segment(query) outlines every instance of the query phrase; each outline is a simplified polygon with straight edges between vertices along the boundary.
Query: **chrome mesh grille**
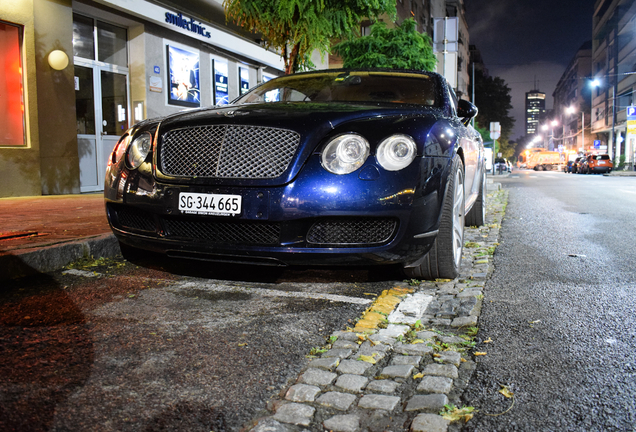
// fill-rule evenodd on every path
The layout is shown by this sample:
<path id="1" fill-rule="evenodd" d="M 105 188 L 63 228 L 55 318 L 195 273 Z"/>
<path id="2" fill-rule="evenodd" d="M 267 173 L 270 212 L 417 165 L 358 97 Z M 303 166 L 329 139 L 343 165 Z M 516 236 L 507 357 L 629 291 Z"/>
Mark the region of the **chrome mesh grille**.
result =
<path id="1" fill-rule="evenodd" d="M 240 178 L 247 179 L 269 179 L 281 176 L 289 165 L 301 140 L 298 133 L 290 130 L 267 127 L 252 126 L 216 125 L 214 126 L 202 126 L 172 130 L 163 134 L 159 151 L 161 172 L 166 175 L 184 177 Z"/>
<path id="2" fill-rule="evenodd" d="M 336 218 L 319 221 L 312 225 L 307 235 L 307 242 L 312 244 L 321 245 L 343 245 L 356 246 L 360 247 L 380 244 L 388 242 L 393 236 L 397 227 L 397 220 L 393 218 Z"/>
<path id="3" fill-rule="evenodd" d="M 280 243 L 280 225 L 276 223 L 260 222 L 238 222 L 194 221 L 190 221 L 175 219 L 167 219 L 164 221 L 167 231 L 167 237 L 177 237 L 192 240 L 205 240 L 209 243 L 218 244 L 247 245 L 276 245 Z"/>

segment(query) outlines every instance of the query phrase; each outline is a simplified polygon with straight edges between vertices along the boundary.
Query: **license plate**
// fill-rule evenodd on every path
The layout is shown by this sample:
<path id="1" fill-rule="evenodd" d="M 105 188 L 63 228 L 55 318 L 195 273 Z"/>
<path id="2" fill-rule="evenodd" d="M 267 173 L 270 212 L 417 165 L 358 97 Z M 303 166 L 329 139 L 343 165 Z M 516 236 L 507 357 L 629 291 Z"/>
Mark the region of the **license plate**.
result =
<path id="1" fill-rule="evenodd" d="M 241 213 L 242 201 L 241 195 L 193 193 L 181 192 L 179 195 L 179 209 L 182 213 L 227 216 L 234 216 Z"/>
<path id="2" fill-rule="evenodd" d="M 605 162 L 603 161 L 599 161 L 598 164 L 601 165 L 605 165 Z"/>

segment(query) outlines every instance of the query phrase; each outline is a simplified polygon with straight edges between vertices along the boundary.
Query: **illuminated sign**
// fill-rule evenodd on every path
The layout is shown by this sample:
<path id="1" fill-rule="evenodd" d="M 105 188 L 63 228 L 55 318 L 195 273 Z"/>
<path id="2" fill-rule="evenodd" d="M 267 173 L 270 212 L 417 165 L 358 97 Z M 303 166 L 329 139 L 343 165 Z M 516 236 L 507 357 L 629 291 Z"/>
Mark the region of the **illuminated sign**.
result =
<path id="1" fill-rule="evenodd" d="M 206 29 L 201 22 L 198 22 L 193 19 L 189 19 L 184 17 L 181 13 L 176 14 L 176 15 L 166 11 L 165 16 L 165 22 L 172 25 L 179 27 L 197 34 L 211 39 L 211 34 Z"/>
<path id="2" fill-rule="evenodd" d="M 249 69 L 245 68 L 239 67 L 240 90 L 241 95 L 245 93 L 249 90 Z"/>
<path id="3" fill-rule="evenodd" d="M 168 73 L 169 83 L 168 104 L 190 107 L 200 107 L 200 101 L 199 64 L 199 54 L 194 52 L 167 45 L 168 63 Z"/>
<path id="4" fill-rule="evenodd" d="M 215 105 L 225 105 L 229 103 L 228 90 L 228 64 L 226 61 L 218 60 L 213 60 L 214 82 L 214 101 Z"/>

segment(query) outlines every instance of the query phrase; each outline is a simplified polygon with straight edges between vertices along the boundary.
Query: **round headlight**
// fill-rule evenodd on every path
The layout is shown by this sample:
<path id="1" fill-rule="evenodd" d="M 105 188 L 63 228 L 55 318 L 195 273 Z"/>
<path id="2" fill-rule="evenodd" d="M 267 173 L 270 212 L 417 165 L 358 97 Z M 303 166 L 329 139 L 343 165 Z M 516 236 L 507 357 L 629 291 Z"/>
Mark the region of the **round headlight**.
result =
<path id="1" fill-rule="evenodd" d="M 336 174 L 347 174 L 353 172 L 364 164 L 369 154 L 369 143 L 362 136 L 354 134 L 347 134 L 336 137 L 323 149 L 321 161 L 324 168 L 330 172 Z"/>
<path id="2" fill-rule="evenodd" d="M 132 142 L 128 150 L 127 159 L 128 164 L 131 169 L 135 169 L 139 167 L 146 159 L 151 149 L 152 145 L 152 136 L 148 133 L 143 133 L 135 138 Z"/>
<path id="3" fill-rule="evenodd" d="M 406 135 L 394 135 L 385 139 L 378 147 L 376 154 L 376 158 L 379 164 L 387 171 L 398 171 L 408 166 L 415 158 L 417 150 L 416 145 L 412 138 Z"/>

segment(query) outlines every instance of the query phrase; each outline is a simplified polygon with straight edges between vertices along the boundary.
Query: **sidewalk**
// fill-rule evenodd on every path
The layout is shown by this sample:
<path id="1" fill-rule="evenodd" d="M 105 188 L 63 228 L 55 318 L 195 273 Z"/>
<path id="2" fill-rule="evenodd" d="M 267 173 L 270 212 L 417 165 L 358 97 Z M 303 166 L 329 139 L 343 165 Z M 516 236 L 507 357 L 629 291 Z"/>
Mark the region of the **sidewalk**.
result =
<path id="1" fill-rule="evenodd" d="M 119 253 L 118 244 L 109 227 L 106 216 L 103 195 L 97 194 L 84 194 L 7 198 L 0 198 L 0 281 L 58 269 L 73 261 L 85 257 L 111 257 Z"/>

